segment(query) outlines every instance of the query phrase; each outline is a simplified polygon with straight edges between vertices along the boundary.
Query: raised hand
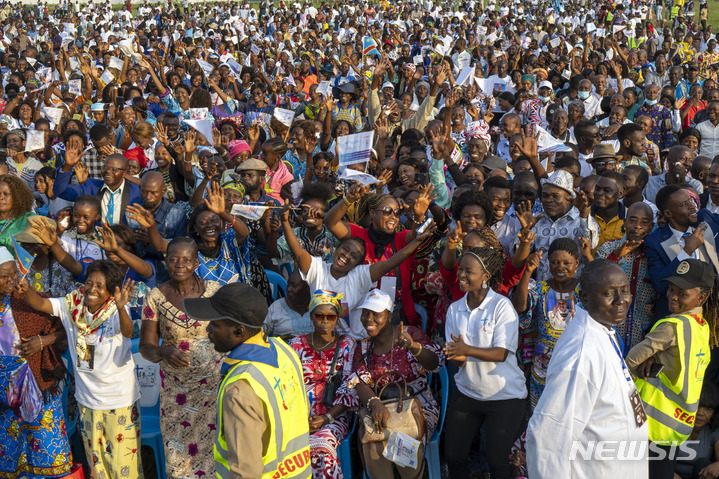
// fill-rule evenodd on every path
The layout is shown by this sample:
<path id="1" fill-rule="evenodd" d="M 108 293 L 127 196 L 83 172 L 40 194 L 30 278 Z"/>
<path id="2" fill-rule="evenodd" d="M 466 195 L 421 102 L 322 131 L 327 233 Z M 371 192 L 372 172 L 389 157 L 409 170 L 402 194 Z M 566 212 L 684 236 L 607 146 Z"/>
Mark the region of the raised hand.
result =
<path id="1" fill-rule="evenodd" d="M 210 191 L 204 201 L 208 208 L 213 212 L 219 215 L 223 215 L 225 212 L 225 203 L 224 194 L 220 186 L 217 182 L 213 182 Z"/>
<path id="2" fill-rule="evenodd" d="M 539 132 L 533 135 L 533 128 L 527 125 L 526 130 L 521 130 L 522 138 L 522 142 L 518 144 L 521 153 L 529 158 L 536 158 L 538 155 L 538 150 L 537 139 L 539 136 Z"/>
<path id="3" fill-rule="evenodd" d="M 461 221 L 457 221 L 457 227 L 449 231 L 447 238 L 448 242 L 448 247 L 453 248 L 451 249 L 456 249 L 460 243 L 461 243 L 468 233 L 462 231 Z"/>
<path id="4" fill-rule="evenodd" d="M 704 244 L 704 232 L 707 230 L 708 226 L 704 221 L 692 232 L 692 234 L 685 238 L 685 245 L 684 249 L 687 254 L 691 254 L 702 245 Z"/>
<path id="5" fill-rule="evenodd" d="M 541 259 L 543 255 L 543 251 L 537 251 L 539 252 L 532 253 L 527 257 L 526 264 L 526 274 L 530 274 L 534 272 L 538 267 L 541 262 Z"/>
<path id="6" fill-rule="evenodd" d="M 536 237 L 536 235 L 532 230 L 528 228 L 524 228 L 519 232 L 517 236 L 520 242 L 520 243 L 531 244 Z"/>
<path id="7" fill-rule="evenodd" d="M 46 246 L 50 247 L 57 243 L 58 239 L 58 235 L 56 229 L 52 225 L 48 223 L 44 217 L 36 216 L 29 222 L 31 223 L 32 231 Z"/>
<path id="8" fill-rule="evenodd" d="M 354 184 L 356 185 L 351 186 L 347 192 L 345 196 L 350 203 L 358 201 L 365 195 L 369 192 L 370 188 L 369 185 Z"/>
<path id="9" fill-rule="evenodd" d="M 87 166 L 81 161 L 76 164 L 74 169 L 76 178 L 77 178 L 79 184 L 84 184 L 89 177 L 89 172 Z"/>
<path id="10" fill-rule="evenodd" d="M 139 204 L 135 203 L 134 205 L 127 205 L 126 210 L 129 218 L 135 221 L 144 228 L 150 228 L 155 225 L 155 220 L 152 214 L 147 210 Z"/>
<path id="11" fill-rule="evenodd" d="M 593 256 L 591 250 L 591 243 L 588 238 L 582 237 L 578 237 L 577 239 L 581 255 L 588 261 L 593 260 Z"/>
<path id="12" fill-rule="evenodd" d="M 118 244 L 114 233 L 110 227 L 109 223 L 105 223 L 98 226 L 99 231 L 100 229 L 101 236 L 99 236 L 95 239 L 95 243 L 108 253 L 117 253 L 119 249 L 119 245 Z"/>
<path id="13" fill-rule="evenodd" d="M 434 188 L 432 184 L 428 184 L 422 188 L 420 194 L 413 204 L 413 211 L 415 218 L 419 218 L 424 216 L 430 205 L 437 195 L 433 194 Z"/>
<path id="14" fill-rule="evenodd" d="M 123 285 L 122 289 L 118 286 L 116 286 L 114 294 L 115 303 L 118 309 L 124 308 L 125 305 L 129 302 L 133 295 L 135 291 L 136 287 L 135 281 L 129 280 Z"/>
<path id="15" fill-rule="evenodd" d="M 543 213 L 535 217 L 532 212 L 532 204 L 528 199 L 519 203 L 516 208 L 515 212 L 518 219 L 523 230 L 524 229 L 530 229 L 543 217 Z"/>

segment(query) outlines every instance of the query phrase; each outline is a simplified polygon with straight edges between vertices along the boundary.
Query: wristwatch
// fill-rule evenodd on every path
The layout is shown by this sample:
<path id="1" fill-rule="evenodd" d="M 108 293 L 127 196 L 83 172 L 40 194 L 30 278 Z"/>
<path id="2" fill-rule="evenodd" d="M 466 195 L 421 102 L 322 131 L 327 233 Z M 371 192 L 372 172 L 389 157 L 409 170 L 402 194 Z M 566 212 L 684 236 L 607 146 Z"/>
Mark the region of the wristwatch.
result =
<path id="1" fill-rule="evenodd" d="M 333 416 L 329 413 L 328 413 L 323 416 L 328 420 L 329 425 L 330 424 L 333 424 L 334 420 L 335 420 Z"/>

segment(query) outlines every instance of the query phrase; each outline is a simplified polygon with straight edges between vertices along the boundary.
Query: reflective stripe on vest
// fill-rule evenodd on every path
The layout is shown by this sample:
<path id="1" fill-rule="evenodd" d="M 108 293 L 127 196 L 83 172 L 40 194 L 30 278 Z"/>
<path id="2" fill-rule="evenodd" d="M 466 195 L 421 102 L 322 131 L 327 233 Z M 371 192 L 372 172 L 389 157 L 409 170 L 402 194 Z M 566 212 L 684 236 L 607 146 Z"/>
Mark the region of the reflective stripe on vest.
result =
<path id="1" fill-rule="evenodd" d="M 270 338 L 278 353 L 278 368 L 255 362 L 241 362 L 232 368 L 222 382 L 218 394 L 218 432 L 214 449 L 217 478 L 231 478 L 227 445 L 223 431 L 222 414 L 223 397 L 227 386 L 241 379 L 246 379 L 253 390 L 264 404 L 267 411 L 267 427 L 270 432 L 270 444 L 263 455 L 262 479 L 308 479 L 311 475 L 309 441 L 309 425 L 292 419 L 300 416 L 308 417 L 309 413 L 300 363 L 294 351 L 281 341 Z M 293 372 L 289 381 L 296 384 L 297 394 L 290 398 L 290 407 L 283 394 L 282 384 L 286 385 L 288 377 L 276 376 L 288 368 Z M 271 383 L 270 379 L 275 380 L 275 387 Z"/>
<path id="2" fill-rule="evenodd" d="M 708 363 L 709 345 L 709 328 L 707 324 L 701 325 L 689 315 L 681 315 L 663 319 L 655 323 L 654 330 L 660 323 L 669 322 L 675 325 L 681 365 L 679 376 L 676 383 L 672 383 L 663 372 L 657 378 L 637 379 L 635 381 L 643 402 L 648 418 L 649 440 L 662 444 L 679 444 L 685 441 L 693 430 L 695 417 L 698 407 L 704 375 Z"/>

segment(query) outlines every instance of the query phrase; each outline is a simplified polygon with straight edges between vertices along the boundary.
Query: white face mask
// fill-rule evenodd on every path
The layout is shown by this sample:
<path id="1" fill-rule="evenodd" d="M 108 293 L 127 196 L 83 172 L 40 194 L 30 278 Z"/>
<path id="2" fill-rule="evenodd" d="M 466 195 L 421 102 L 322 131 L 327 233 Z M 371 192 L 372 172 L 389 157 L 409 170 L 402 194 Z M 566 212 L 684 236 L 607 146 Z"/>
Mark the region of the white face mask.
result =
<path id="1" fill-rule="evenodd" d="M 585 100 L 589 98 L 590 94 L 590 92 L 580 91 L 578 92 L 578 96 L 581 100 Z"/>

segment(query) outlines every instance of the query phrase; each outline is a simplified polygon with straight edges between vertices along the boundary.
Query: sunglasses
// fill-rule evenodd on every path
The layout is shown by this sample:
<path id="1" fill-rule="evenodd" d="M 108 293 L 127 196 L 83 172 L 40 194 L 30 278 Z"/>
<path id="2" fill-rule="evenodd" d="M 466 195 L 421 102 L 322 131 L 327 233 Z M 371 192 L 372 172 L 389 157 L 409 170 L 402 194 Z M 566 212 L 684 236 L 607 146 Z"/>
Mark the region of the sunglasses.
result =
<path id="1" fill-rule="evenodd" d="M 618 163 L 615 161 L 610 161 L 606 162 L 602 161 L 598 161 L 594 163 L 595 165 L 596 166 L 601 167 L 605 166 L 612 167 L 616 165 Z"/>
<path id="2" fill-rule="evenodd" d="M 339 315 L 335 314 L 322 314 L 318 313 L 314 315 L 314 318 L 319 321 L 336 321 Z"/>
<path id="3" fill-rule="evenodd" d="M 375 209 L 374 211 L 380 212 L 386 217 L 393 215 L 398 218 L 400 217 L 401 213 L 401 209 L 394 209 L 388 206 L 385 207 L 381 209 Z"/>

